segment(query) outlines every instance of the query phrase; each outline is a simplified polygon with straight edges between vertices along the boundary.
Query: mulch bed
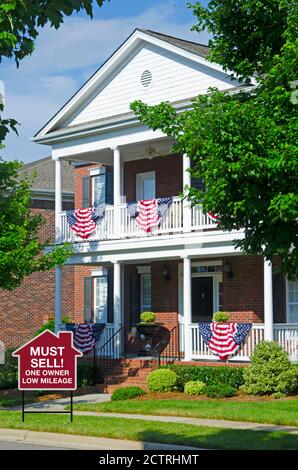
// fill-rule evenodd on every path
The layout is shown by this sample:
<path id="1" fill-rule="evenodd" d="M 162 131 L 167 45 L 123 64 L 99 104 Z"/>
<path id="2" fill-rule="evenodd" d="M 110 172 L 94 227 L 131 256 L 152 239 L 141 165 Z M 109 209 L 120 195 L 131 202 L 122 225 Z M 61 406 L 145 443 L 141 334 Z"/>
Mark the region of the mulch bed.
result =
<path id="1" fill-rule="evenodd" d="M 149 392 L 144 395 L 140 397 L 136 398 L 136 400 L 177 400 L 181 401 L 182 400 L 187 401 L 191 400 L 202 401 L 206 401 L 215 400 L 206 396 L 202 395 L 196 396 L 192 396 L 185 394 L 181 392 L 168 392 L 164 393 L 154 392 Z M 295 398 L 298 399 L 298 395 L 291 395 L 287 397 L 277 399 L 270 396 L 261 396 L 245 395 L 239 392 L 233 397 L 228 397 L 219 399 L 215 399 L 218 401 L 228 402 L 258 402 L 282 400 L 286 400 Z"/>

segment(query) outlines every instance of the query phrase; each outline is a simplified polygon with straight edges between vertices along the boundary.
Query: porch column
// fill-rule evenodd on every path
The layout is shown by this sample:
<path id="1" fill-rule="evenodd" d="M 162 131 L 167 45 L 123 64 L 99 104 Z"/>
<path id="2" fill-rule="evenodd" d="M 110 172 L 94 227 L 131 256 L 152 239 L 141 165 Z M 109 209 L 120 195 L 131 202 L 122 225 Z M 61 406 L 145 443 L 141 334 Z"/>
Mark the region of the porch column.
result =
<path id="1" fill-rule="evenodd" d="M 189 201 L 185 200 L 183 202 L 183 231 L 185 232 L 189 232 L 191 228 L 191 206 Z M 191 165 L 190 159 L 188 155 L 185 152 L 183 155 L 183 190 L 186 185 L 190 187 L 191 185 L 191 177 L 190 172 L 186 170 L 189 169 Z"/>
<path id="2" fill-rule="evenodd" d="M 264 259 L 264 328 L 265 326 L 264 333 L 264 339 L 267 341 L 273 341 L 274 337 L 273 324 L 273 298 L 272 275 L 272 266 L 271 262 Z"/>
<path id="3" fill-rule="evenodd" d="M 121 167 L 122 169 L 121 160 L 121 156 L 119 147 L 115 146 L 116 147 L 112 147 L 113 153 L 113 181 L 114 211 L 114 233 L 120 235 L 121 231 L 121 215 L 119 206 L 121 203 L 121 190 L 122 182 Z"/>
<path id="4" fill-rule="evenodd" d="M 191 291 L 191 260 L 187 255 L 183 259 L 183 302 L 184 324 L 184 360 L 188 361 L 192 359 L 192 354 L 191 333 L 190 326 L 192 319 L 192 314 Z"/>
<path id="5" fill-rule="evenodd" d="M 56 266 L 55 271 L 55 330 L 56 334 L 59 330 L 59 327 L 61 323 L 62 297 L 62 270 L 61 266 Z"/>
<path id="6" fill-rule="evenodd" d="M 55 161 L 55 239 L 56 243 L 60 243 L 61 241 L 61 219 L 60 214 L 62 210 L 62 168 L 62 164 L 61 160 L 57 159 Z"/>

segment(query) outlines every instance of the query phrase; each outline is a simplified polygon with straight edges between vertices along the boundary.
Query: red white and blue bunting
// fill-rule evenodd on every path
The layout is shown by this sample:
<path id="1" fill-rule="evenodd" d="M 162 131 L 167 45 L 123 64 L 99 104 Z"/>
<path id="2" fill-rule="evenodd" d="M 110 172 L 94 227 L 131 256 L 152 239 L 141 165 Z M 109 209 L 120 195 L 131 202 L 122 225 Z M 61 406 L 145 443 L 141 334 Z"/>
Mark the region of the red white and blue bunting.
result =
<path id="1" fill-rule="evenodd" d="M 164 197 L 162 198 L 155 198 L 148 200 L 144 200 L 131 202 L 127 204 L 127 210 L 129 215 L 131 219 L 134 219 L 139 228 L 148 233 L 153 231 L 151 230 L 158 226 L 162 217 L 166 214 L 173 201 L 173 197 Z"/>
<path id="2" fill-rule="evenodd" d="M 252 323 L 227 323 L 214 322 L 210 323 L 199 323 L 199 331 L 204 341 L 208 346 L 209 350 L 216 355 L 222 360 L 227 360 L 230 356 L 234 355 L 239 348 L 245 341 L 252 327 Z"/>
<path id="3" fill-rule="evenodd" d="M 89 322 L 89 323 L 80 324 L 76 323 L 71 323 L 65 324 L 65 331 L 73 331 L 73 342 L 75 347 L 85 354 L 91 351 L 95 347 L 101 336 L 105 328 L 105 324 L 99 323 L 93 323 Z"/>
<path id="4" fill-rule="evenodd" d="M 87 239 L 95 230 L 97 225 L 101 222 L 105 215 L 105 205 L 100 205 L 100 206 L 66 211 L 66 215 L 67 221 L 70 227 L 79 237 L 83 239 Z"/>

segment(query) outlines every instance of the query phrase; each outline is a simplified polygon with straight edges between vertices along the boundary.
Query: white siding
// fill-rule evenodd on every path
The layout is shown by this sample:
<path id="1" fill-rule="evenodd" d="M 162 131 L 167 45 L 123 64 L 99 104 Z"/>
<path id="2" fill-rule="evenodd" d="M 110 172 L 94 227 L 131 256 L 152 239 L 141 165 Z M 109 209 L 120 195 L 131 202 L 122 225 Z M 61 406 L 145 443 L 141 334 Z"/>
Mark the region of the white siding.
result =
<path id="1" fill-rule="evenodd" d="M 209 87 L 217 87 L 222 90 L 235 86 L 235 82 L 229 81 L 228 77 L 222 73 L 215 71 L 172 53 L 152 45 L 145 45 L 115 74 L 110 79 L 107 83 L 103 84 L 89 100 L 81 105 L 80 110 L 64 125 L 74 125 L 118 115 L 129 112 L 129 104 L 134 100 L 139 99 L 151 105 L 164 101 L 174 101 L 187 99 L 206 92 Z M 148 69 L 152 72 L 152 83 L 148 88 L 144 88 L 140 82 L 141 73 Z"/>

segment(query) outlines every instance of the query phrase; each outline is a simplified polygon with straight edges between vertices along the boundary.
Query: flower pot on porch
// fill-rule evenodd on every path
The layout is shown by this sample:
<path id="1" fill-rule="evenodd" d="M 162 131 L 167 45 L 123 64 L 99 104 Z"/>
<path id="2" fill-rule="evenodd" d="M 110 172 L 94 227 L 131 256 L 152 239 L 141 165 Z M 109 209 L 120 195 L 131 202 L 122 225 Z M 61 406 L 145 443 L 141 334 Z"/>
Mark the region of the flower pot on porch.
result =
<path id="1" fill-rule="evenodd" d="M 139 351 L 138 355 L 150 355 L 150 354 L 152 347 L 152 339 L 159 330 L 160 328 L 160 324 L 156 323 L 140 323 L 136 325 L 137 330 L 140 335 L 144 337 L 145 341 L 145 344 L 143 348 Z"/>

